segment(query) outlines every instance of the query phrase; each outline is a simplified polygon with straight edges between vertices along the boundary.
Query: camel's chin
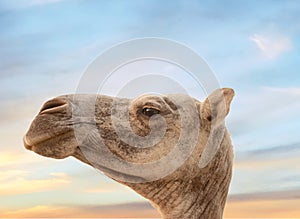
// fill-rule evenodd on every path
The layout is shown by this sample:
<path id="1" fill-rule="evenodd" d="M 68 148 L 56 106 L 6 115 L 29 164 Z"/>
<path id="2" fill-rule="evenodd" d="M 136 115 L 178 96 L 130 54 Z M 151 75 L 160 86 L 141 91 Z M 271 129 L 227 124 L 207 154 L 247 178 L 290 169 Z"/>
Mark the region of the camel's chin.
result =
<path id="1" fill-rule="evenodd" d="M 24 143 L 25 148 L 45 157 L 49 157 L 57 159 L 62 159 L 71 156 L 75 153 L 76 147 L 77 149 L 76 139 L 72 138 L 69 136 L 61 136 L 53 137 L 50 139 L 45 140 L 38 142 L 33 143 L 35 144 L 30 144 L 31 141 L 32 143 L 32 139 L 31 139 L 26 136 L 25 136 L 23 141 Z"/>
<path id="2" fill-rule="evenodd" d="M 58 154 L 54 151 L 46 147 L 38 146 L 33 146 L 31 150 L 36 153 L 42 156 L 47 157 L 58 159 L 63 159 L 68 157 L 72 155 L 73 154 L 60 153 Z"/>

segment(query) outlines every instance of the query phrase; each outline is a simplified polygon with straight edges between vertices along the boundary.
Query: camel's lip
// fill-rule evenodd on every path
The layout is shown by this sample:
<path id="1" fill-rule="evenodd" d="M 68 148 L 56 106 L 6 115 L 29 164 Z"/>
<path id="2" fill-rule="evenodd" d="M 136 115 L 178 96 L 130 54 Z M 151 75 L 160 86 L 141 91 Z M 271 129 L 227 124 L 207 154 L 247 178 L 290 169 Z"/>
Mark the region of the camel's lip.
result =
<path id="1" fill-rule="evenodd" d="M 23 143 L 25 148 L 29 150 L 33 150 L 32 149 L 33 146 L 30 145 L 26 139 L 26 136 L 24 136 L 23 139 Z"/>
<path id="2" fill-rule="evenodd" d="M 42 145 L 42 143 L 49 141 L 49 140 L 57 137 L 62 135 L 66 133 L 67 132 L 64 132 L 57 134 L 55 136 L 49 135 L 51 134 L 46 133 L 42 135 L 38 135 L 33 137 L 28 137 L 30 136 L 26 135 L 23 137 L 23 143 L 25 148 L 29 150 L 31 150 L 35 147 L 38 147 L 38 145 Z"/>
<path id="3" fill-rule="evenodd" d="M 32 150 L 34 146 L 35 146 L 41 143 L 50 139 L 49 137 L 41 137 L 31 138 L 25 135 L 23 138 L 23 143 L 25 148 L 29 150 Z"/>
<path id="4" fill-rule="evenodd" d="M 75 145 L 73 148 L 73 143 L 68 142 L 65 144 L 60 144 L 59 141 L 62 138 L 69 138 L 69 132 L 65 132 L 62 134 L 58 134 L 50 138 L 41 136 L 38 138 L 34 137 L 34 138 L 26 136 L 23 139 L 24 147 L 29 150 L 45 157 L 48 157 L 58 159 L 62 159 L 70 156 L 74 153 Z M 65 148 L 68 147 L 67 149 Z"/>

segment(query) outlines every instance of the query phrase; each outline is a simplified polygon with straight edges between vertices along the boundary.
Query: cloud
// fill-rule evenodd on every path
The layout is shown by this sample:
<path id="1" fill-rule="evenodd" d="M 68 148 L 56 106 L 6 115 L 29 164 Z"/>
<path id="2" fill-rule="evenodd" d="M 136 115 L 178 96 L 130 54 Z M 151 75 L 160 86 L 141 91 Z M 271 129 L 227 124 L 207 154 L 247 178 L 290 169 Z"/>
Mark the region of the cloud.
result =
<path id="1" fill-rule="evenodd" d="M 39 205 L 28 208 L 15 210 L 8 210 L 0 212 L 0 217 L 13 218 L 32 218 L 36 217 L 40 218 L 42 214 L 43 217 L 52 218 L 72 217 L 81 218 L 95 217 L 100 218 L 159 218 L 160 216 L 158 212 L 147 202 L 136 202 L 134 203 L 130 203 L 107 205 L 83 205 L 61 206 L 47 206 Z M 225 218 L 288 218 L 299 217 L 300 213 L 299 206 L 299 191 L 289 191 L 287 192 L 275 193 L 247 194 L 243 194 L 233 197 L 229 197 L 225 209 Z M 296 197 L 293 193 L 298 194 Z"/>
<path id="2" fill-rule="evenodd" d="M 27 165 L 34 166 L 40 166 L 44 164 L 46 165 L 50 163 L 49 162 L 48 160 L 41 156 L 33 156 L 32 152 L 27 151 L 23 150 L 23 146 L 24 145 L 17 145 L 20 147 L 16 148 L 14 153 L 12 149 L 8 150 L 8 148 L 2 149 L 1 147 L 0 162 L 0 170 L 7 169 L 13 170 L 16 167 L 22 167 L 23 170 L 24 168 L 23 167 L 27 167 Z"/>
<path id="3" fill-rule="evenodd" d="M 0 156 L 0 167 L 1 167 L 12 164 L 19 160 L 22 156 L 20 153 L 1 153 Z"/>
<path id="4" fill-rule="evenodd" d="M 47 5 L 57 3 L 65 0 L 5 0 L 1 3 L 2 9 L 11 10 L 17 10 L 24 9 L 35 6 L 43 5 Z"/>
<path id="5" fill-rule="evenodd" d="M 122 186 L 121 187 L 118 183 L 112 182 L 114 183 L 105 183 L 100 186 L 95 187 L 86 189 L 85 188 L 84 192 L 96 194 L 94 193 L 105 193 L 118 192 L 122 193 L 130 191 L 131 193 L 132 191 L 128 187 Z"/>
<path id="6" fill-rule="evenodd" d="M 274 171 L 284 170 L 285 174 L 292 170 L 300 172 L 300 166 L 298 165 L 300 160 L 299 157 L 299 150 L 296 156 L 294 157 L 271 158 L 273 157 L 272 151 L 270 154 L 266 154 L 262 155 L 258 158 L 254 156 L 248 156 L 246 157 L 242 156 L 238 156 L 238 160 L 236 162 L 234 167 L 236 171 L 240 170 L 241 171 L 250 171 L 247 173 L 257 175 L 258 178 L 261 171 L 269 172 L 267 171 L 271 169 L 274 173 Z M 281 182 L 276 182 L 274 181 L 273 185 L 280 183 L 282 187 L 284 184 L 285 186 L 286 181 Z M 297 178 L 296 176 L 293 180 L 295 186 L 297 183 Z M 269 178 L 275 177 L 270 174 Z M 250 179 L 248 183 L 251 183 Z M 289 153 L 288 150 L 287 153 Z M 282 172 L 281 175 L 283 175 Z"/>
<path id="7" fill-rule="evenodd" d="M 272 92 L 275 92 L 290 96 L 299 97 L 300 95 L 300 87 L 289 87 L 285 88 L 279 87 L 266 87 L 264 88 Z"/>
<path id="8" fill-rule="evenodd" d="M 300 171 L 299 163 L 300 161 L 300 149 L 289 151 L 289 147 L 285 148 L 283 145 L 281 149 L 270 149 L 268 153 L 257 154 L 262 150 L 256 150 L 255 153 L 251 152 L 243 152 L 236 153 L 233 172 L 234 172 L 232 181 L 230 194 L 234 195 L 240 193 L 256 193 L 273 192 L 283 190 L 300 189 L 299 183 Z M 291 198 L 294 196 L 288 196 L 294 193 L 286 194 L 286 198 Z"/>
<path id="9" fill-rule="evenodd" d="M 30 2 L 31 5 L 43 5 L 57 3 L 65 0 L 30 0 L 32 1 L 28 1 L 26 2 Z"/>
<path id="10" fill-rule="evenodd" d="M 225 209 L 224 218 L 298 218 L 300 214 L 299 206 L 300 196 L 300 190 L 291 190 L 287 191 L 265 192 L 232 195 L 228 197 L 227 203 Z"/>
<path id="11" fill-rule="evenodd" d="M 0 174 L 0 179 L 1 179 L 0 181 L 5 181 L 9 180 L 13 178 L 13 179 L 17 177 L 20 178 L 18 177 L 22 177 L 28 174 L 28 172 L 27 171 L 19 170 L 12 170 L 8 171 L 1 171 Z"/>
<path id="12" fill-rule="evenodd" d="M 292 48 L 292 44 L 291 40 L 287 37 L 279 36 L 275 37 L 271 37 L 257 34 L 255 34 L 250 37 L 251 42 L 252 41 L 253 41 L 261 52 L 264 57 L 268 59 L 275 59 L 284 53 L 291 50 Z"/>
<path id="13" fill-rule="evenodd" d="M 70 183 L 70 178 L 66 174 L 62 173 L 51 173 L 47 179 L 28 179 L 24 178 L 29 174 L 27 172 L 16 170 L 9 170 L 5 171 L 1 171 L 0 174 L 1 178 L 0 179 L 0 195 L 5 195 L 24 194 L 37 192 L 53 190 L 66 185 Z"/>
<path id="14" fill-rule="evenodd" d="M 299 218 L 300 212 L 299 207 L 299 199 L 292 199 L 288 200 L 277 200 L 255 201 L 232 202 L 227 203 L 225 207 L 224 218 L 281 218 Z"/>
<path id="15" fill-rule="evenodd" d="M 289 190 L 288 191 L 284 191 L 264 192 L 255 193 L 243 194 L 239 194 L 231 195 L 228 197 L 228 201 L 230 202 L 249 201 L 257 201 L 276 200 L 285 200 L 298 199 L 300 202 L 300 190 Z"/>
<path id="16" fill-rule="evenodd" d="M 77 217 L 85 218 L 89 217 L 108 218 L 132 218 L 136 217 L 141 218 L 158 218 L 159 216 L 158 212 L 147 202 L 141 202 L 137 203 L 130 203 L 111 205 L 90 205 L 68 206 L 35 206 L 30 208 L 17 210 L 13 211 L 7 211 L 0 213 L 0 217 L 13 218 L 31 218 L 36 217 L 40 218 L 41 216 L 49 218 L 60 218 L 65 217 L 72 218 L 70 217 L 79 218 Z"/>
<path id="17" fill-rule="evenodd" d="M 64 212 L 65 215 L 70 214 L 71 217 L 71 211 L 73 209 L 69 209 L 64 207 L 52 207 L 40 205 L 29 208 L 16 210 L 8 210 L 0 212 L 0 217 L 3 218 L 33 218 L 35 217 L 40 218 L 42 214 L 44 218 L 45 217 L 56 217 L 59 215 L 55 212 Z"/>
<path id="18" fill-rule="evenodd" d="M 273 129 L 283 128 L 288 122 L 293 122 L 298 115 L 299 117 L 300 107 L 300 101 L 296 101 L 300 99 L 300 87 L 261 87 L 257 89 L 246 93 L 238 92 L 233 103 L 238 105 L 233 106 L 231 111 L 232 117 L 230 120 L 230 129 L 235 136 L 242 134 L 249 134 L 249 132 L 259 130 L 257 129 L 264 128 L 264 133 L 269 133 Z M 275 144 L 282 143 L 283 142 L 278 142 Z M 261 141 L 260 144 L 264 144 Z"/>
<path id="19" fill-rule="evenodd" d="M 256 160 L 254 161 L 261 160 L 271 160 L 281 158 L 286 156 L 287 155 L 291 155 L 294 157 L 298 158 L 298 156 L 300 153 L 300 142 L 295 143 L 278 145 L 266 148 L 267 147 L 262 147 L 258 149 L 252 150 L 247 151 L 239 153 L 238 162 L 241 162 L 251 160 Z M 291 156 L 288 156 L 288 158 L 291 158 Z"/>
<path id="20" fill-rule="evenodd" d="M 296 144 L 289 144 L 272 147 L 253 150 L 236 152 L 234 167 L 234 175 L 231 184 L 231 189 L 230 193 L 235 197 L 235 194 L 242 193 L 251 193 L 260 194 L 270 195 L 264 193 L 268 191 L 277 195 L 276 192 L 282 190 L 299 189 L 300 177 L 299 157 L 300 153 L 300 144 L 294 143 Z M 285 193 L 286 197 L 292 198 L 294 196 L 288 196 L 294 193 Z M 250 196 L 246 198 L 249 199 Z"/>

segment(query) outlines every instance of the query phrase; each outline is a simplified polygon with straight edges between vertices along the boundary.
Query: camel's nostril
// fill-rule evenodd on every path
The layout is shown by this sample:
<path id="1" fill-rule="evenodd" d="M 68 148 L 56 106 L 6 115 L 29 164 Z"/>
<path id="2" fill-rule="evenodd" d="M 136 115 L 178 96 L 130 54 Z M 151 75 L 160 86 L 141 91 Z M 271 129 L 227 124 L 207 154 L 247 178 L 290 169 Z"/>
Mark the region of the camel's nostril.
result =
<path id="1" fill-rule="evenodd" d="M 41 110 L 40 109 L 40 113 L 51 112 L 55 111 L 60 107 L 66 104 L 66 101 L 63 99 L 59 98 L 55 98 L 55 99 L 50 100 L 44 104 Z"/>

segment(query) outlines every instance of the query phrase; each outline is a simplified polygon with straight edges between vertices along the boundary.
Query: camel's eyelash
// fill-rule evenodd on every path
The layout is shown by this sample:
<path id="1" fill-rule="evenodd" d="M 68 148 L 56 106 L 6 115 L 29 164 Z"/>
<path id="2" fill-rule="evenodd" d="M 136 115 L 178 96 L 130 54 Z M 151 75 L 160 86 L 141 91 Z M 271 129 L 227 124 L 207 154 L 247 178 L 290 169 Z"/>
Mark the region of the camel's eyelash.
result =
<path id="1" fill-rule="evenodd" d="M 142 109 L 147 108 L 153 108 L 157 110 L 162 110 L 159 108 L 161 108 L 158 104 L 150 102 L 146 102 L 141 108 L 144 108 Z"/>

